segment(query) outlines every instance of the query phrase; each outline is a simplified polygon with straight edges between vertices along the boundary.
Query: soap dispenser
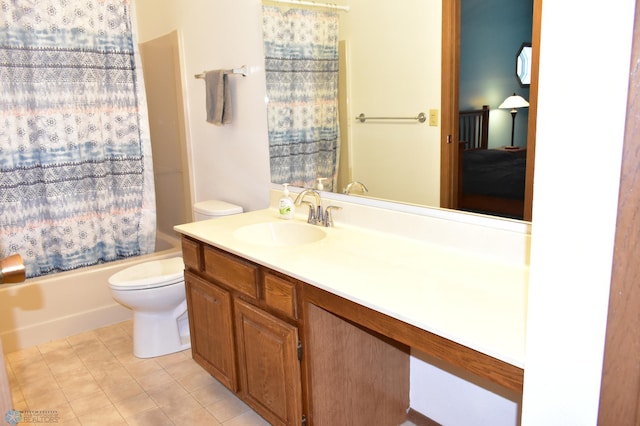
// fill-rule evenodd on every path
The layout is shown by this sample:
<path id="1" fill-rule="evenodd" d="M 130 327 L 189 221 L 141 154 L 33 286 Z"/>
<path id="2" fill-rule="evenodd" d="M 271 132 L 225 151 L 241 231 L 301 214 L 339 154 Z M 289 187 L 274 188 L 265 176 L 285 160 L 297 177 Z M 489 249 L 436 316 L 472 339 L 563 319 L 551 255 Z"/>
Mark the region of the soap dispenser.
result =
<path id="1" fill-rule="evenodd" d="M 319 190 L 324 190 L 324 186 L 323 181 L 327 179 L 325 178 L 317 178 L 317 182 L 316 189 Z"/>
<path id="2" fill-rule="evenodd" d="M 283 219 L 291 219 L 294 217 L 295 207 L 293 200 L 289 196 L 288 184 L 283 184 L 284 188 L 282 197 L 279 201 L 279 217 Z"/>

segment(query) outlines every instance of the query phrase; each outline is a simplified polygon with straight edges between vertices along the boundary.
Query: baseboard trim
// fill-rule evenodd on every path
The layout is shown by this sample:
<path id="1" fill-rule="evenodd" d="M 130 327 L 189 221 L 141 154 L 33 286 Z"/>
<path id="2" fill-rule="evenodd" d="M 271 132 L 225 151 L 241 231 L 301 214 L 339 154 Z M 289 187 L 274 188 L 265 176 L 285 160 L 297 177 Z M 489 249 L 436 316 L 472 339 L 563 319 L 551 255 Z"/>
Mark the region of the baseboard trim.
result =
<path id="1" fill-rule="evenodd" d="M 417 426 L 442 426 L 442 425 L 433 420 L 419 412 L 411 408 L 410 408 L 407 414 L 407 420 L 408 420 Z"/>

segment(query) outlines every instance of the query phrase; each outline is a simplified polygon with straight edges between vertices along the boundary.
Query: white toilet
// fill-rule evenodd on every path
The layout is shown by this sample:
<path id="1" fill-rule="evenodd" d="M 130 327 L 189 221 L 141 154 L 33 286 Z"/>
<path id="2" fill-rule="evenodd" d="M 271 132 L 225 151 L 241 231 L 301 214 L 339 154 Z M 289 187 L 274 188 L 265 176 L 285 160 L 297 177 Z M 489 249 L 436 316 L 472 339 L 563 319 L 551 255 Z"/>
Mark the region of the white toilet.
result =
<path id="1" fill-rule="evenodd" d="M 184 350 L 190 348 L 190 339 L 184 279 L 184 265 L 181 256 L 166 259 L 144 262 L 125 269 L 111 276 L 108 281 L 112 296 L 117 302 L 133 310 L 133 352 L 137 358 L 150 358 Z M 235 214 L 242 213 L 242 207 L 218 200 L 211 200 L 197 203 L 193 206 L 194 220 L 197 221 Z"/>

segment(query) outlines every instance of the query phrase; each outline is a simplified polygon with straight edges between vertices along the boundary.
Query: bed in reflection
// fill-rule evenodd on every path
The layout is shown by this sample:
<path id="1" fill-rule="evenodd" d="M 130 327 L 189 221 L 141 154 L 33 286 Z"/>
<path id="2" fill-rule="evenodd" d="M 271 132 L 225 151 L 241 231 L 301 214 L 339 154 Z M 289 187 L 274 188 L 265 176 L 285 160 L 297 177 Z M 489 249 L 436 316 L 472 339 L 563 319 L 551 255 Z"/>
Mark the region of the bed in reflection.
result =
<path id="1" fill-rule="evenodd" d="M 518 219 L 522 219 L 524 210 L 524 203 L 526 160 L 526 149 L 521 148 L 513 149 L 504 148 L 488 149 L 489 106 L 483 106 L 482 110 L 464 111 L 459 112 L 460 128 L 459 145 L 458 184 L 458 209 L 467 211 L 491 214 Z"/>

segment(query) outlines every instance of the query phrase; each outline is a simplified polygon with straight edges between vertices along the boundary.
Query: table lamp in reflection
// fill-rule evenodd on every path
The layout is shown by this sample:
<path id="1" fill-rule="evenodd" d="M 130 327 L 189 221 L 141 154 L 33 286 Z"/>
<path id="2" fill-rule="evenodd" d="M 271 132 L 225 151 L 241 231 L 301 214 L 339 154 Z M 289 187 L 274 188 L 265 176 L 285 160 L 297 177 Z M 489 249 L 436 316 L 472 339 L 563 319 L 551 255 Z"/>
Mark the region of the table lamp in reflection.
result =
<path id="1" fill-rule="evenodd" d="M 524 108 L 529 106 L 529 104 L 524 98 L 520 96 L 513 92 L 513 95 L 506 98 L 504 102 L 498 107 L 501 109 L 511 109 L 512 121 L 511 138 L 511 142 L 510 146 L 505 147 L 508 149 L 515 149 L 514 142 L 514 138 L 515 120 L 518 108 Z"/>

